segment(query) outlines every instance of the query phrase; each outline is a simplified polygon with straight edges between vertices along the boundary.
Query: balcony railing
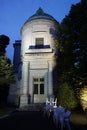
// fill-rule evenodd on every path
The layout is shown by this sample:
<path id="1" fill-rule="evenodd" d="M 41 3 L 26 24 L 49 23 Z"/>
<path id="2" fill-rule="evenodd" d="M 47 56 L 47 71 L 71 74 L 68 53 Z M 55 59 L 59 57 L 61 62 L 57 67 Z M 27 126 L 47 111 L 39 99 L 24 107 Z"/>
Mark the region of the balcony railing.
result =
<path id="1" fill-rule="evenodd" d="M 43 49 L 50 48 L 50 45 L 37 45 L 33 46 L 29 46 L 29 49 Z"/>

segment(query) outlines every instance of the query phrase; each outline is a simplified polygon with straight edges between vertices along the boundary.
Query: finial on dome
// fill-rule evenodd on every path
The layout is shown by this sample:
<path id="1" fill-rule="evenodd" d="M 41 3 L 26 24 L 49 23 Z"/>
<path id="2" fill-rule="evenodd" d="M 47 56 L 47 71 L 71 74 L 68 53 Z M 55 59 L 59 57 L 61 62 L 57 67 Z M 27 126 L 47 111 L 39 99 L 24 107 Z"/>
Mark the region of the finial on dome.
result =
<path id="1" fill-rule="evenodd" d="M 40 7 L 39 8 L 36 12 L 37 15 L 43 15 L 44 13 L 43 9 Z"/>

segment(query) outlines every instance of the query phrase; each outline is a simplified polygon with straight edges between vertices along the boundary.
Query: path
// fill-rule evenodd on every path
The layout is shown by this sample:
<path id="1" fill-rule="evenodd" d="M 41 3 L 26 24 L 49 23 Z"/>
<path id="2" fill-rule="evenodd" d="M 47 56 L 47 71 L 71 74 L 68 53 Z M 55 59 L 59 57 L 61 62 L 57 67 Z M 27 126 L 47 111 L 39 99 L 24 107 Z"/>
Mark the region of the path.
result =
<path id="1" fill-rule="evenodd" d="M 54 125 L 51 120 L 47 119 L 47 117 L 43 117 L 43 114 L 41 112 L 37 111 L 17 111 L 19 112 L 15 112 L 13 113 L 9 116 L 5 118 L 1 119 L 0 120 L 0 130 L 43 130 L 41 129 L 48 130 L 57 130 L 55 126 Z"/>

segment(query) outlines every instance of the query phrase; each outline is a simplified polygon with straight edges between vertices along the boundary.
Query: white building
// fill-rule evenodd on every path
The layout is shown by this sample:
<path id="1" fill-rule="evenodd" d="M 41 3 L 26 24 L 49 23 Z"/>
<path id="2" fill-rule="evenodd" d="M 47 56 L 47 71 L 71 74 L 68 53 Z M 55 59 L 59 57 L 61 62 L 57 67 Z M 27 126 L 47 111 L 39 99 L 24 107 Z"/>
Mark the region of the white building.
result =
<path id="1" fill-rule="evenodd" d="M 27 20 L 24 24 L 21 29 L 21 33 L 22 39 L 21 41 L 15 41 L 14 46 L 14 65 L 16 72 L 16 77 L 18 76 L 17 82 L 16 83 L 16 87 L 14 84 L 10 89 L 9 97 L 10 101 L 16 100 L 14 101 L 20 105 L 21 106 L 19 107 L 24 106 L 30 103 L 43 103 L 45 102 L 47 97 L 54 96 L 54 90 L 53 75 L 53 71 L 55 67 L 56 63 L 57 51 L 54 39 L 56 38 L 58 29 L 58 22 L 51 16 L 43 12 L 44 11 L 40 8 L 39 8 L 36 13 Z"/>

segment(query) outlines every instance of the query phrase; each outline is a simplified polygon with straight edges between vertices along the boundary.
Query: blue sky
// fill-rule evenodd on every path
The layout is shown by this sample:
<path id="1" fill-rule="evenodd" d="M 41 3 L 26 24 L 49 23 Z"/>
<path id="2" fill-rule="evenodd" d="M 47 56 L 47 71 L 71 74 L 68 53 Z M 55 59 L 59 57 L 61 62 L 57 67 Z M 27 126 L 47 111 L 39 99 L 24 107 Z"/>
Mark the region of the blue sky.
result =
<path id="1" fill-rule="evenodd" d="M 12 62 L 13 60 L 13 52 L 14 54 L 13 44 L 15 41 L 16 40 L 21 40 L 20 30 L 25 21 L 32 15 L 33 15 L 40 6 L 44 11 L 44 12 L 49 14 L 53 16 L 58 22 L 61 22 L 62 20 L 65 16 L 66 14 L 67 16 L 70 10 L 71 5 L 80 2 L 80 0 L 0 0 L 0 35 L 4 34 L 8 36 L 10 38 L 10 42 L 6 50 L 7 50 L 7 55 L 11 60 Z"/>

